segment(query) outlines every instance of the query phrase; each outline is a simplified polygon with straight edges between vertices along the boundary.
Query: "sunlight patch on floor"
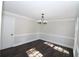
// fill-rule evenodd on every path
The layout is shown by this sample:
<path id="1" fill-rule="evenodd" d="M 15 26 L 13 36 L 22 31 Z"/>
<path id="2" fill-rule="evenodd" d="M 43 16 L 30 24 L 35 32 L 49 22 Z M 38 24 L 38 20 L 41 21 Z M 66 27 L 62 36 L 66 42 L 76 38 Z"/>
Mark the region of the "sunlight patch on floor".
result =
<path id="1" fill-rule="evenodd" d="M 51 43 L 49 42 L 45 42 L 43 43 L 51 47 L 53 47 L 55 46 Z"/>
<path id="2" fill-rule="evenodd" d="M 69 54 L 69 50 L 68 52 L 67 50 L 62 48 L 63 47 L 56 46 L 52 43 L 48 42 L 45 42 L 43 43 L 49 46 L 58 51 L 64 53 Z"/>
<path id="3" fill-rule="evenodd" d="M 66 50 L 60 47 L 56 46 L 55 45 L 54 49 L 60 52 L 64 53 L 69 54 L 69 51 Z"/>
<path id="4" fill-rule="evenodd" d="M 32 48 L 26 51 L 26 53 L 27 53 L 29 57 L 43 57 L 42 53 L 41 53 L 34 48 Z"/>

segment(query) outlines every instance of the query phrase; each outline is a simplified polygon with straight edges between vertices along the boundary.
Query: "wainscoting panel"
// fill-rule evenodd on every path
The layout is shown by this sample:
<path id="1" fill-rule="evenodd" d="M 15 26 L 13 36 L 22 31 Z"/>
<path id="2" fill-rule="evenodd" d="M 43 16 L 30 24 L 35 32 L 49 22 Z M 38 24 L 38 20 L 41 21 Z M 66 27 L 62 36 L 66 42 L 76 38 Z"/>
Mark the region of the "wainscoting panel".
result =
<path id="1" fill-rule="evenodd" d="M 37 40 L 38 34 L 39 33 L 26 33 L 24 34 L 19 34 L 15 35 L 15 39 L 14 46 L 16 46 L 26 43 L 36 40 Z"/>
<path id="2" fill-rule="evenodd" d="M 57 35 L 51 34 L 53 35 L 42 33 L 40 35 L 40 39 L 44 39 L 43 40 L 51 42 L 57 44 L 61 45 L 66 47 L 73 48 L 74 44 L 74 38 L 70 37 L 63 36 Z"/>
<path id="3" fill-rule="evenodd" d="M 52 34 L 53 35 L 42 33 L 26 33 L 24 34 L 19 34 L 15 35 L 15 39 L 13 47 L 16 46 L 26 43 L 36 40 L 40 39 L 51 42 L 57 44 L 61 45 L 66 47 L 73 48 L 74 43 L 74 39 L 70 37 L 60 36 Z"/>

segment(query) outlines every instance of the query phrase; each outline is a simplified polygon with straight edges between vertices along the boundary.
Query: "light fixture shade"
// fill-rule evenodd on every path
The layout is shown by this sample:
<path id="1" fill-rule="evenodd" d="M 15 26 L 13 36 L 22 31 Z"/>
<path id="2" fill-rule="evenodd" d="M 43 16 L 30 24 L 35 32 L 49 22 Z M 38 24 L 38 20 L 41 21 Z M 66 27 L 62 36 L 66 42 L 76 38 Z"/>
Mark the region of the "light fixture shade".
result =
<path id="1" fill-rule="evenodd" d="M 43 22 L 40 20 L 38 20 L 37 23 L 40 24 Z"/>
<path id="2" fill-rule="evenodd" d="M 44 19 L 43 24 L 47 24 L 47 21 L 45 20 Z"/>

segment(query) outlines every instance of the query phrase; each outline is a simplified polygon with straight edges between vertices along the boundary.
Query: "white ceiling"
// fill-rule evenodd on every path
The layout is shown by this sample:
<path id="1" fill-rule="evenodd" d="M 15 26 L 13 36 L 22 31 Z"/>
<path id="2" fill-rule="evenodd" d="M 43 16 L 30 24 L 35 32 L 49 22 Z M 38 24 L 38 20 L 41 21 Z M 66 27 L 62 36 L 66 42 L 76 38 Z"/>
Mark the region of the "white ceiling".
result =
<path id="1" fill-rule="evenodd" d="M 42 9 L 45 14 L 45 18 L 48 19 L 58 18 L 71 17 L 75 17 L 77 12 L 77 3 L 79 2 L 69 1 L 5 1 L 3 6 L 3 10 L 4 10 L 16 13 L 17 14 L 18 14 L 29 17 L 35 19 L 40 19 L 41 17 Z"/>

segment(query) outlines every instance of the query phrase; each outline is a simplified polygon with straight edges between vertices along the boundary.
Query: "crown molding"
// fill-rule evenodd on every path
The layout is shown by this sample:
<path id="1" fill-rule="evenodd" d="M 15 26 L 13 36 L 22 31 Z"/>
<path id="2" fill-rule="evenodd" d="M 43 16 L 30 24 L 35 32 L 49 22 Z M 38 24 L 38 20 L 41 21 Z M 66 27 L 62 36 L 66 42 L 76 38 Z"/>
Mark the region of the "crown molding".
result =
<path id="1" fill-rule="evenodd" d="M 76 17 L 71 17 L 67 18 L 56 18 L 48 20 L 46 21 L 51 22 L 55 22 L 66 21 L 75 21 L 76 19 Z"/>
<path id="2" fill-rule="evenodd" d="M 23 18 L 30 21 L 35 21 L 35 20 L 29 17 L 21 15 L 8 11 L 4 11 L 2 12 L 3 14 L 1 15 L 6 14 L 4 15 L 9 15 L 17 17 Z"/>

